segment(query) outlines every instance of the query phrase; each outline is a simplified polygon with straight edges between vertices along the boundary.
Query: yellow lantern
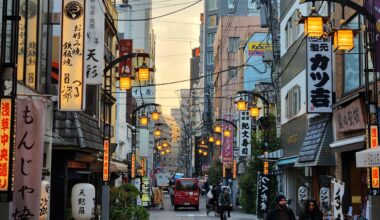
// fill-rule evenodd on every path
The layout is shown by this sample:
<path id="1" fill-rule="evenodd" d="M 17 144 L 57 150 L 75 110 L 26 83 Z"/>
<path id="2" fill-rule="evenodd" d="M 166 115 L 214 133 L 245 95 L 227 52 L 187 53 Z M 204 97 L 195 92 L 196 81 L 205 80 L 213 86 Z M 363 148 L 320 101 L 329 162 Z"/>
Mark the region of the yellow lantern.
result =
<path id="1" fill-rule="evenodd" d="M 165 151 L 161 151 L 161 155 L 165 155 Z"/>
<path id="2" fill-rule="evenodd" d="M 207 156 L 208 155 L 207 151 L 204 151 L 203 154 L 203 156 Z"/>
<path id="3" fill-rule="evenodd" d="M 209 137 L 209 142 L 211 143 L 215 141 L 214 137 L 212 136 Z"/>
<path id="4" fill-rule="evenodd" d="M 199 154 L 202 154 L 204 152 L 202 151 L 204 150 L 200 149 L 198 150 Z"/>
<path id="5" fill-rule="evenodd" d="M 121 76 L 119 79 L 119 86 L 121 90 L 127 90 L 131 89 L 132 85 L 131 80 L 131 78 L 127 76 Z"/>
<path id="6" fill-rule="evenodd" d="M 148 81 L 150 78 L 150 71 L 149 67 L 144 63 L 146 62 L 144 62 L 141 67 L 138 68 L 138 78 L 136 78 L 140 81 Z"/>
<path id="7" fill-rule="evenodd" d="M 203 139 L 201 142 L 201 145 L 205 145 L 205 141 Z"/>
<path id="8" fill-rule="evenodd" d="M 245 111 L 247 108 L 247 102 L 241 98 L 240 97 L 239 101 L 236 102 L 237 106 L 237 110 L 240 111 Z"/>
<path id="9" fill-rule="evenodd" d="M 337 29 L 334 34 L 334 51 L 337 50 L 346 50 L 350 51 L 351 50 L 355 47 L 354 42 L 354 30 L 350 29 Z"/>
<path id="10" fill-rule="evenodd" d="M 151 114 L 151 119 L 155 121 L 159 120 L 159 115 L 160 113 L 156 110 L 154 110 Z"/>
<path id="11" fill-rule="evenodd" d="M 305 18 L 304 27 L 304 34 L 305 36 L 314 37 L 321 37 L 323 34 L 323 17 L 318 15 L 313 15 Z"/>
<path id="12" fill-rule="evenodd" d="M 170 153 L 170 149 L 166 149 L 166 153 Z"/>
<path id="13" fill-rule="evenodd" d="M 159 144 L 157 147 L 157 151 L 158 149 L 160 151 L 162 148 L 161 144 L 160 146 Z"/>
<path id="14" fill-rule="evenodd" d="M 165 148 L 169 146 L 170 145 L 166 142 L 164 142 L 163 144 L 163 148 L 164 146 Z"/>
<path id="15" fill-rule="evenodd" d="M 254 105 L 255 106 L 250 107 L 249 112 L 251 117 L 256 118 L 259 116 L 259 108 Z"/>
<path id="16" fill-rule="evenodd" d="M 156 129 L 154 132 L 154 136 L 159 137 L 160 137 L 161 133 L 160 129 Z"/>
<path id="17" fill-rule="evenodd" d="M 145 126 L 148 124 L 148 118 L 144 113 L 140 118 L 140 125 Z"/>
<path id="18" fill-rule="evenodd" d="M 214 132 L 219 133 L 221 133 L 222 129 L 221 125 L 217 124 L 215 125 L 214 126 Z"/>
<path id="19" fill-rule="evenodd" d="M 222 145 L 221 144 L 221 139 L 220 141 L 219 139 L 215 141 L 215 145 L 218 146 Z"/>
<path id="20" fill-rule="evenodd" d="M 224 137 L 230 137 L 231 135 L 231 131 L 227 129 L 226 131 L 225 129 L 223 133 Z"/>

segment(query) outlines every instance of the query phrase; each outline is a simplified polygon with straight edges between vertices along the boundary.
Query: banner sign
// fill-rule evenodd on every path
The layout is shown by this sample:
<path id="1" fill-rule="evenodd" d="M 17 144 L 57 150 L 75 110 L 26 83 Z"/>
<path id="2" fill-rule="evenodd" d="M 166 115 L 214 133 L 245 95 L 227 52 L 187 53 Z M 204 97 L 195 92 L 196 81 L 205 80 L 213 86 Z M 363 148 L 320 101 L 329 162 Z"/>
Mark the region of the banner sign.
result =
<path id="1" fill-rule="evenodd" d="M 227 123 L 223 123 L 222 126 L 222 131 L 227 130 L 231 131 L 231 135 L 229 137 L 225 137 L 223 134 L 222 137 L 221 149 L 222 155 L 222 162 L 224 163 L 228 163 L 233 161 L 233 155 L 234 151 L 233 147 L 234 131 L 234 127 L 231 125 Z M 233 116 L 231 115 L 223 115 L 223 119 L 228 120 L 226 121 L 231 121 L 233 120 Z"/>
<path id="2" fill-rule="evenodd" d="M 322 187 L 320 190 L 320 204 L 322 211 L 326 211 L 330 210 L 330 189 L 326 187 Z"/>
<path id="3" fill-rule="evenodd" d="M 307 64 L 306 62 L 307 70 L 307 113 L 332 113 L 332 97 L 333 93 L 332 86 L 333 79 L 332 78 L 332 49 L 331 38 L 325 39 L 324 38 L 320 39 L 315 38 L 307 37 Z"/>
<path id="4" fill-rule="evenodd" d="M 344 219 L 342 205 L 343 207 L 342 200 L 345 189 L 344 190 L 345 183 L 336 179 L 332 179 L 333 189 L 333 207 L 334 219 L 337 220 L 342 220 Z"/>
<path id="5" fill-rule="evenodd" d="M 40 205 L 40 209 L 39 220 L 46 220 L 48 217 L 50 193 L 50 184 L 48 181 L 44 180 L 41 183 L 41 188 Z"/>
<path id="6" fill-rule="evenodd" d="M 41 100 L 35 100 L 19 99 L 17 102 L 17 110 L 15 151 L 15 169 L 14 184 L 13 201 L 10 208 L 11 212 L 14 219 L 38 219 L 35 217 L 40 216 L 41 179 L 42 181 L 42 167 L 44 144 L 45 118 L 45 101 Z"/>
<path id="7" fill-rule="evenodd" d="M 85 60 L 84 65 L 85 83 L 89 85 L 100 85 L 103 83 L 104 55 L 104 21 L 103 4 L 101 1 L 93 0 L 89 0 L 86 5 L 85 16 L 85 31 L 86 35 L 84 55 Z"/>
<path id="8" fill-rule="evenodd" d="M 141 99 L 142 96 L 145 99 L 154 99 L 156 95 L 155 86 L 149 86 L 147 87 L 133 87 L 132 90 L 132 96 L 137 99 Z"/>
<path id="9" fill-rule="evenodd" d="M 1 107 L 0 122 L 1 120 L 0 127 L 0 138 L 1 136 L 0 148 L 0 191 L 8 191 L 11 186 L 12 181 L 10 173 L 10 166 L 12 162 L 12 155 L 10 154 L 11 132 L 11 124 L 12 104 L 11 99 L 3 98 L 1 100 L 1 104 L 0 109 Z"/>
<path id="10" fill-rule="evenodd" d="M 59 97 L 59 111 L 79 111 L 83 110 L 83 103 L 84 91 L 83 87 L 84 47 L 84 6 L 85 8 L 84 0 L 63 0 L 62 8 L 61 33 L 61 45 L 60 64 Z"/>
<path id="11" fill-rule="evenodd" d="M 109 155 L 109 140 L 104 140 L 103 153 L 103 180 L 104 182 L 108 182 L 109 180 L 109 164 L 110 160 Z"/>
<path id="12" fill-rule="evenodd" d="M 239 114 L 239 118 L 238 135 L 239 155 L 240 156 L 251 156 L 251 119 L 249 115 L 249 111 L 240 111 Z"/>
<path id="13" fill-rule="evenodd" d="M 24 70 L 26 75 L 25 81 L 25 85 L 31 88 L 36 88 L 37 57 L 38 50 L 37 46 L 38 36 L 38 22 L 39 8 L 39 4 L 37 0 L 21 0 L 20 3 L 20 16 L 19 35 L 18 58 L 18 69 L 17 80 L 24 80 Z M 25 65 L 26 69 L 24 69 Z"/>
<path id="14" fill-rule="evenodd" d="M 303 207 L 304 207 L 305 204 L 308 199 L 308 190 L 306 186 L 300 186 L 298 190 L 298 201 L 300 206 Z"/>
<path id="15" fill-rule="evenodd" d="M 269 201 L 269 196 L 270 192 L 269 191 L 270 183 L 270 179 L 268 175 L 260 174 L 259 172 L 258 177 L 258 211 L 264 213 L 268 211 Z"/>
<path id="16" fill-rule="evenodd" d="M 134 178 L 135 176 L 135 163 L 136 157 L 135 153 L 132 154 L 131 163 L 131 177 Z"/>
<path id="17" fill-rule="evenodd" d="M 83 220 L 89 220 L 94 219 L 95 215 L 95 201 L 96 203 L 95 194 L 96 196 L 95 188 L 92 184 L 86 183 L 78 183 L 73 186 L 71 196 L 71 201 L 72 215 L 74 219 Z"/>
<path id="18" fill-rule="evenodd" d="M 122 57 L 123 55 L 130 54 L 133 52 L 133 40 L 131 39 L 120 39 L 119 44 L 119 57 Z M 132 62 L 132 58 L 127 58 L 129 59 L 124 60 L 119 63 L 119 76 L 126 74 L 128 76 L 132 76 L 133 71 Z"/>
<path id="19" fill-rule="evenodd" d="M 142 189 L 141 194 L 142 206 L 146 207 L 147 206 L 149 205 L 150 199 L 149 188 L 150 190 L 150 182 L 149 177 L 143 177 L 142 180 Z"/>
<path id="20" fill-rule="evenodd" d="M 363 111 L 363 106 L 362 102 L 359 98 L 352 102 L 348 105 L 333 112 L 333 116 L 336 127 L 336 131 L 339 132 L 351 131 L 356 130 L 365 129 L 365 121 Z"/>

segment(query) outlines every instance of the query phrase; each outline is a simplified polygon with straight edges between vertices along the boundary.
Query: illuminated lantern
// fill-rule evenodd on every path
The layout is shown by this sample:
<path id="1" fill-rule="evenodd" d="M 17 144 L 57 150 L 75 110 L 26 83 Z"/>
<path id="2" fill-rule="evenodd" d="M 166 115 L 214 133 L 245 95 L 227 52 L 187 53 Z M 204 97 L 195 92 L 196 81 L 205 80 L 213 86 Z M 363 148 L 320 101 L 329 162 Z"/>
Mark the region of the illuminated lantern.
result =
<path id="1" fill-rule="evenodd" d="M 132 85 L 131 80 L 131 78 L 127 76 L 121 76 L 119 79 L 119 85 L 121 90 L 127 90 L 131 89 Z"/>
<path id="2" fill-rule="evenodd" d="M 157 147 L 157 151 L 158 149 L 160 151 L 162 148 L 161 144 L 160 146 L 159 144 Z"/>
<path id="3" fill-rule="evenodd" d="M 197 151 L 201 154 L 204 152 L 202 151 L 204 150 L 200 149 Z"/>
<path id="4" fill-rule="evenodd" d="M 249 112 L 251 117 L 256 118 L 259 116 L 259 108 L 254 105 L 255 106 L 250 107 Z"/>
<path id="5" fill-rule="evenodd" d="M 212 136 L 209 137 L 209 142 L 211 143 L 215 141 L 214 137 Z"/>
<path id="6" fill-rule="evenodd" d="M 165 155 L 165 151 L 161 151 L 161 155 Z"/>
<path id="7" fill-rule="evenodd" d="M 170 153 L 170 149 L 166 149 L 166 153 Z"/>
<path id="8" fill-rule="evenodd" d="M 221 133 L 222 129 L 221 125 L 217 124 L 214 126 L 214 132 L 219 133 Z"/>
<path id="9" fill-rule="evenodd" d="M 354 42 L 354 30 L 350 29 L 336 29 L 334 35 L 334 50 L 346 50 L 350 51 L 351 50 L 355 47 Z"/>
<path id="10" fill-rule="evenodd" d="M 205 141 L 203 139 L 201 142 L 201 145 L 205 145 Z"/>
<path id="11" fill-rule="evenodd" d="M 207 151 L 204 151 L 203 154 L 203 156 L 207 156 L 208 155 Z"/>
<path id="12" fill-rule="evenodd" d="M 323 34 L 323 17 L 316 14 L 317 15 L 312 15 L 305 18 L 304 25 L 305 31 L 304 29 L 304 34 L 305 36 L 314 37 L 321 37 Z"/>
<path id="13" fill-rule="evenodd" d="M 80 184 L 75 184 L 72 189 L 71 199 L 71 203 L 72 215 L 74 219 L 79 220 L 90 220 L 94 218 L 95 200 L 95 188 L 93 185 L 86 183 L 78 183 Z M 80 202 L 77 201 L 82 201 Z"/>
<path id="14" fill-rule="evenodd" d="M 226 131 L 225 129 L 223 133 L 224 137 L 230 137 L 231 135 L 231 131 L 227 129 Z"/>
<path id="15" fill-rule="evenodd" d="M 150 70 L 148 66 L 147 66 L 145 62 L 138 68 L 138 78 L 136 78 L 140 81 L 148 81 L 150 78 Z"/>
<path id="16" fill-rule="evenodd" d="M 140 125 L 145 126 L 148 124 L 148 118 L 144 113 L 140 118 Z"/>
<path id="17" fill-rule="evenodd" d="M 160 129 L 156 129 L 154 132 L 154 136 L 159 137 L 160 137 L 161 133 Z"/>
<path id="18" fill-rule="evenodd" d="M 215 142 L 216 146 L 220 146 L 221 144 L 221 140 L 217 139 Z"/>
<path id="19" fill-rule="evenodd" d="M 165 148 L 169 146 L 170 145 L 166 142 L 164 142 L 163 144 L 163 148 L 164 146 Z"/>
<path id="20" fill-rule="evenodd" d="M 237 106 L 237 110 L 240 111 L 245 111 L 247 108 L 247 102 L 241 98 L 240 97 L 239 101 L 236 102 Z"/>
<path id="21" fill-rule="evenodd" d="M 156 110 L 154 110 L 151 114 L 151 119 L 155 121 L 159 120 L 159 115 L 160 113 Z"/>

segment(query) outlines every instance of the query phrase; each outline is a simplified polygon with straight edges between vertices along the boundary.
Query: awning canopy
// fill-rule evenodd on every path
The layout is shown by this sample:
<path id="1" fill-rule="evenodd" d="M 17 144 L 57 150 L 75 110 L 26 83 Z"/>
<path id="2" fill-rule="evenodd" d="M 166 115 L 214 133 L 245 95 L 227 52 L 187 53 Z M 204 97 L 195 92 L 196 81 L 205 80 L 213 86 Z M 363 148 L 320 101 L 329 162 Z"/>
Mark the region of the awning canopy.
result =
<path id="1" fill-rule="evenodd" d="M 268 153 L 268 158 L 266 159 L 278 159 L 282 157 L 283 157 L 283 149 L 281 149 L 271 152 Z M 260 159 L 264 159 L 265 157 L 265 155 L 260 155 L 259 157 Z"/>
<path id="2" fill-rule="evenodd" d="M 375 147 L 377 148 L 373 148 L 364 150 L 357 152 L 356 153 L 356 167 L 379 167 L 380 165 L 380 147 Z"/>
<path id="3" fill-rule="evenodd" d="M 124 173 L 128 172 L 128 165 L 126 164 L 121 163 L 113 161 L 111 161 L 110 166 L 110 170 L 111 172 L 120 173 Z"/>
<path id="4" fill-rule="evenodd" d="M 365 135 L 362 135 L 358 136 L 336 141 L 330 144 L 331 149 L 338 152 L 350 151 L 355 150 L 362 149 L 365 147 L 364 143 L 366 139 L 366 137 Z"/>
<path id="5" fill-rule="evenodd" d="M 292 156 L 290 157 L 282 158 L 278 160 L 276 164 L 279 166 L 292 165 L 297 161 L 298 156 Z"/>

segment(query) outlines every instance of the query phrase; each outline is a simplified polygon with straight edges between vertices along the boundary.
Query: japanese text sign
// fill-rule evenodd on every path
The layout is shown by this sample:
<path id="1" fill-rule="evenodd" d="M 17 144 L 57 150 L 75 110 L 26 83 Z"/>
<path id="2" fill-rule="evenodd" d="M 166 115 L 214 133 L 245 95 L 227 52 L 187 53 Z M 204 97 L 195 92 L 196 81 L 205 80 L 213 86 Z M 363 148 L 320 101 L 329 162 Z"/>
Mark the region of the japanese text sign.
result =
<path id="1" fill-rule="evenodd" d="M 249 115 L 249 111 L 240 111 L 239 114 L 239 120 L 238 135 L 239 155 L 240 156 L 251 156 L 251 119 Z"/>
<path id="2" fill-rule="evenodd" d="M 121 57 L 127 54 L 131 54 L 133 51 L 133 43 L 132 39 L 120 39 L 119 44 L 119 57 Z M 133 71 L 132 66 L 132 58 L 133 57 L 129 58 L 120 62 L 119 65 L 119 73 L 120 77 L 122 75 L 132 76 Z"/>
<path id="3" fill-rule="evenodd" d="M 93 0 L 88 0 L 86 6 L 85 15 L 85 31 L 86 35 L 85 46 L 84 55 L 85 53 L 84 69 L 85 83 L 89 85 L 101 85 L 103 77 L 104 61 L 103 57 L 104 55 L 104 21 L 103 4 L 101 1 Z"/>
<path id="4" fill-rule="evenodd" d="M 298 190 L 298 201 L 301 207 L 303 207 L 303 206 L 306 201 L 307 199 L 308 201 L 308 190 L 306 186 L 300 186 Z"/>
<path id="5" fill-rule="evenodd" d="M 12 160 L 12 156 L 10 154 L 10 143 L 11 139 L 10 132 L 11 121 L 12 107 L 11 99 L 5 99 L 1 99 L 1 100 L 0 129 L 0 135 L 1 139 L 0 148 L 0 191 L 8 191 L 10 184 L 11 179 L 9 179 L 10 169 L 10 164 Z"/>
<path id="6" fill-rule="evenodd" d="M 233 174 L 233 179 L 236 179 L 237 175 L 237 164 L 236 160 L 233 160 L 233 166 L 232 170 Z"/>
<path id="7" fill-rule="evenodd" d="M 267 212 L 269 203 L 269 196 L 270 192 L 269 189 L 270 183 L 270 179 L 268 175 L 260 174 L 258 176 L 258 210 L 261 212 Z"/>
<path id="8" fill-rule="evenodd" d="M 131 177 L 134 178 L 135 176 L 135 164 L 136 160 L 135 162 L 136 158 L 136 156 L 133 152 L 131 160 Z"/>
<path id="9" fill-rule="evenodd" d="M 46 104 L 44 100 L 39 100 L 19 99 L 17 102 L 16 130 L 15 153 L 15 174 L 14 181 L 13 202 L 10 208 L 11 212 L 14 219 L 39 219 L 35 217 L 40 216 L 41 180 L 42 178 L 42 167 L 44 144 L 45 118 L 45 106 Z"/>
<path id="10" fill-rule="evenodd" d="M 339 181 L 335 179 L 332 180 L 333 188 L 333 207 L 334 219 L 337 220 L 342 220 L 344 219 L 343 212 L 343 206 L 342 201 L 345 189 L 344 188 L 344 182 Z"/>
<path id="11" fill-rule="evenodd" d="M 71 199 L 72 215 L 75 220 L 90 220 L 94 218 L 95 214 L 95 188 L 93 185 L 86 183 L 80 183 L 73 186 L 71 195 Z"/>
<path id="12" fill-rule="evenodd" d="M 333 116 L 336 127 L 336 131 L 339 132 L 364 129 L 365 127 L 364 117 L 363 112 L 363 107 L 362 103 L 360 99 L 356 99 L 356 100 L 352 102 L 348 105 L 342 108 L 335 111 L 334 110 Z"/>
<path id="13" fill-rule="evenodd" d="M 103 181 L 105 182 L 109 181 L 109 150 L 109 140 L 104 140 L 104 144 L 103 149 L 104 150 L 103 155 Z"/>
<path id="14" fill-rule="evenodd" d="M 222 162 L 232 162 L 233 160 L 233 155 L 234 151 L 233 146 L 233 141 L 234 137 L 233 132 L 231 132 L 232 134 L 228 137 L 227 137 L 223 135 L 222 138 L 221 153 L 222 151 Z M 233 128 L 234 130 L 233 126 L 227 123 L 223 123 L 222 126 L 222 130 L 225 130 L 234 131 Z M 234 120 L 233 119 L 233 116 L 231 115 L 223 115 L 223 119 L 230 121 Z"/>
<path id="15" fill-rule="evenodd" d="M 331 39 L 319 39 L 315 38 L 307 37 L 307 64 L 306 62 L 307 70 L 307 113 L 332 113 L 332 97 L 333 93 L 332 88 L 332 54 Z"/>
<path id="16" fill-rule="evenodd" d="M 321 208 L 323 211 L 327 211 L 330 210 L 330 189 L 326 187 L 322 187 L 320 190 L 320 200 Z"/>
<path id="17" fill-rule="evenodd" d="M 48 181 L 44 180 L 41 183 L 41 188 L 40 205 L 40 215 L 39 220 L 44 220 L 48 218 L 49 203 L 50 193 L 50 184 Z"/>
<path id="18" fill-rule="evenodd" d="M 83 103 L 84 91 L 83 82 L 84 36 L 84 5 L 85 0 L 64 0 L 62 5 L 61 36 L 60 72 L 59 88 L 59 111 L 77 111 L 83 109 Z"/>

